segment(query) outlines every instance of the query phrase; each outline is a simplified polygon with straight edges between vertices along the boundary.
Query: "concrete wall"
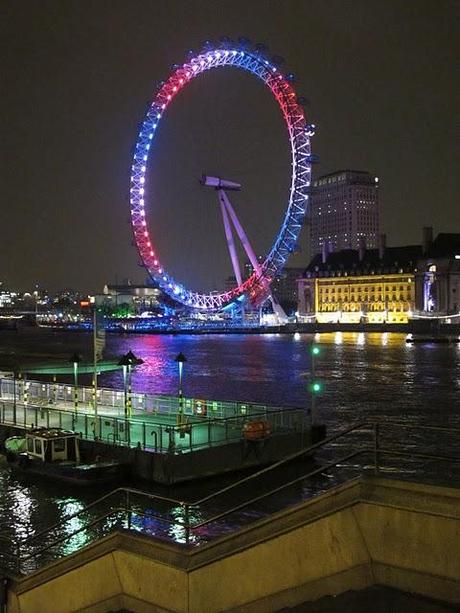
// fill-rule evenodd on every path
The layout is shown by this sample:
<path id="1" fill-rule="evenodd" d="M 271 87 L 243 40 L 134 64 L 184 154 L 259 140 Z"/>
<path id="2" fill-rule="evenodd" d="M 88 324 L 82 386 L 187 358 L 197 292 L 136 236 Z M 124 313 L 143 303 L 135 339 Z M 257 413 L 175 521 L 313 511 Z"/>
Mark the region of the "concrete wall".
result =
<path id="1" fill-rule="evenodd" d="M 374 478 L 355 480 L 314 499 L 257 522 L 243 530 L 192 550 L 127 533 L 117 533 L 26 578 L 12 584 L 9 591 L 8 613 L 64 613 L 74 611 L 97 613 L 124 607 L 137 612 L 166 611 L 197 613 L 220 611 L 274 611 L 323 596 L 378 583 L 460 604 L 460 490 Z"/>

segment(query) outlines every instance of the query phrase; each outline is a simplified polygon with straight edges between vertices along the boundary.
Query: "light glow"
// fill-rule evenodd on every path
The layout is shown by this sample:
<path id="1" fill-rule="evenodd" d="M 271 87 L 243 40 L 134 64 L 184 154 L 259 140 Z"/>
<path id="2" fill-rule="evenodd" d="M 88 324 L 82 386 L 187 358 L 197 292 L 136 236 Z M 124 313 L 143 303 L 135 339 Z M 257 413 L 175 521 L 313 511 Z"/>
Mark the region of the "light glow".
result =
<path id="1" fill-rule="evenodd" d="M 176 69 L 166 81 L 162 83 L 155 99 L 143 122 L 143 128 L 138 140 L 134 157 L 131 181 L 134 187 L 131 199 L 131 215 L 135 241 L 144 264 L 152 277 L 162 289 L 182 302 L 195 308 L 209 311 L 218 310 L 246 296 L 256 305 L 265 296 L 271 280 L 277 276 L 290 255 L 302 226 L 311 174 L 310 134 L 305 128 L 307 124 L 303 108 L 298 103 L 294 90 L 282 74 L 273 75 L 278 69 L 258 54 L 235 49 L 222 48 L 217 45 L 212 51 L 197 55 Z M 207 69 L 233 66 L 251 73 L 265 83 L 280 106 L 286 124 L 291 146 L 293 173 L 288 204 L 282 226 L 265 260 L 261 266 L 262 276 L 254 274 L 240 285 L 227 292 L 206 295 L 188 290 L 168 275 L 163 276 L 158 269 L 150 270 L 149 264 L 152 251 L 143 211 L 138 209 L 145 204 L 140 202 L 143 191 L 148 153 L 139 156 L 139 151 L 143 149 L 148 152 L 161 116 L 159 109 L 166 109 L 166 102 L 171 102 L 184 84 L 184 74 L 189 80 Z M 142 232 L 137 231 L 140 225 Z M 226 46 L 234 44 L 227 42 Z"/>

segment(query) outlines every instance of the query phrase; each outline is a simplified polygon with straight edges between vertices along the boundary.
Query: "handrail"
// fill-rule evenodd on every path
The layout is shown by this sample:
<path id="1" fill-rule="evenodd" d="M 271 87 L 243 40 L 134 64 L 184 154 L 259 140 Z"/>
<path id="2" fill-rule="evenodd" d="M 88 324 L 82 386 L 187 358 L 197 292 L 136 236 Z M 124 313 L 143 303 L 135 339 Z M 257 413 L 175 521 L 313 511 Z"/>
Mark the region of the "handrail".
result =
<path id="1" fill-rule="evenodd" d="M 90 509 L 120 492 L 128 492 L 141 495 L 149 499 L 162 501 L 182 506 L 195 507 L 236 487 L 250 480 L 268 472 L 307 453 L 355 430 L 362 427 L 368 422 L 360 422 L 335 435 L 329 437 L 305 449 L 290 455 L 269 466 L 238 481 L 207 496 L 192 502 L 170 498 L 144 492 L 131 488 L 118 488 L 106 494 L 85 506 L 85 508 L 63 518 L 58 522 L 46 528 L 38 533 L 27 538 L 21 543 L 26 544 L 52 531 L 61 525 L 79 516 L 82 512 Z"/>
<path id="2" fill-rule="evenodd" d="M 231 490 L 247 482 L 271 471 L 289 462 L 326 445 L 327 444 L 345 436 L 352 432 L 377 423 L 382 426 L 382 422 L 363 421 L 337 433 L 328 437 L 309 447 L 289 455 L 277 462 L 212 493 L 200 499 L 190 502 L 178 499 L 153 494 L 132 488 L 118 488 L 108 493 L 85 506 L 85 511 L 97 505 L 118 493 L 131 493 L 136 495 L 140 495 L 151 500 L 170 503 L 181 506 L 196 507 Z M 78 516 L 84 510 L 80 510 L 69 516 L 63 518 L 58 522 L 36 534 L 29 537 L 22 542 L 27 543 L 53 530 L 64 523 Z M 417 427 L 421 429 L 437 429 L 437 427 L 431 426 L 411 426 L 409 427 Z M 400 422 L 385 422 L 384 426 L 399 425 Z M 379 449 L 379 453 L 384 453 L 384 449 Z"/>
<path id="3" fill-rule="evenodd" d="M 201 426 L 205 423 L 212 426 L 232 425 L 240 421 L 247 420 L 262 415 L 267 415 L 268 418 L 281 415 L 288 416 L 303 414 L 308 415 L 305 409 L 298 407 L 292 407 L 280 408 L 260 405 L 251 415 L 233 415 L 224 417 L 214 416 L 208 416 L 205 421 L 199 417 L 187 415 L 191 428 Z M 81 407 L 77 414 L 72 410 L 61 407 L 47 406 L 45 409 L 48 416 L 58 416 L 60 424 L 63 416 L 72 416 L 72 430 L 75 429 L 75 418 L 109 420 L 115 424 L 125 425 L 127 421 L 125 417 L 101 413 L 96 417 L 91 409 Z M 152 419 L 145 419 L 142 415 L 129 417 L 129 429 L 137 427 L 145 428 L 161 428 L 166 425 L 163 421 Z M 43 411 L 43 407 L 36 403 L 30 403 L 26 405 L 22 402 L 16 401 L 16 410 L 30 411 L 37 410 Z M 116 440 L 115 433 L 108 432 L 107 440 L 100 440 L 117 446 L 127 445 L 125 440 Z M 24 421 L 6 419 L 0 423 L 11 424 L 21 429 L 28 429 L 28 424 Z M 6 407 L 14 408 L 14 400 L 0 398 L 0 402 Z M 170 424 L 171 432 L 180 433 L 180 426 Z M 164 449 L 161 440 L 159 446 L 157 441 L 155 451 Z M 209 446 L 207 442 L 192 446 L 196 448 Z M 284 427 L 289 430 L 294 430 L 293 423 Z M 276 430 L 284 428 L 282 426 L 278 426 Z M 85 434 L 85 438 L 92 439 Z M 113 436 L 113 443 L 109 440 Z M 224 440 L 233 440 L 227 438 Z"/>
<path id="4" fill-rule="evenodd" d="M 405 452 L 396 449 L 386 448 L 379 449 L 379 454 L 384 455 L 392 455 L 406 457 L 414 457 L 422 459 L 429 459 L 442 461 L 453 462 L 453 463 L 460 462 L 460 458 L 455 456 L 450 456 L 430 454 L 421 453 L 410 451 Z"/>
<path id="5" fill-rule="evenodd" d="M 191 525 L 189 522 L 178 519 L 171 520 L 166 517 L 155 514 L 148 514 L 143 511 L 137 511 L 137 514 L 144 517 L 154 517 L 159 519 L 163 522 L 172 525 L 177 525 L 183 527 L 186 532 L 186 541 L 189 537 L 190 531 L 194 531 L 221 519 L 263 499 L 273 495 L 280 491 L 308 478 L 312 477 L 355 457 L 362 454 L 372 452 L 372 448 L 364 447 L 311 471 L 258 496 L 252 498 L 213 516 L 201 522 Z M 103 520 L 119 513 L 131 513 L 132 509 L 121 507 L 116 507 L 102 515 L 100 515 L 92 521 L 69 534 L 55 540 L 39 550 L 25 556 L 20 556 L 19 562 L 23 562 L 36 557 L 59 544 L 68 540 L 78 534 L 102 522 Z M 416 457 L 454 461 L 460 462 L 460 458 L 448 456 L 439 456 L 427 454 L 415 454 L 411 452 L 401 452 L 397 454 L 409 457 Z M 119 488 L 114 491 L 128 491 L 151 498 L 155 498 L 155 496 L 141 491 L 129 488 Z M 393 454 L 395 450 L 388 450 L 382 449 L 381 454 Z M 14 555 L 9 557 L 14 560 Z"/>
<path id="6" fill-rule="evenodd" d="M 387 427 L 396 426 L 404 428 L 411 429 L 417 428 L 417 429 L 437 431 L 452 433 L 460 433 L 460 428 L 453 427 L 433 426 L 429 426 L 404 422 L 400 421 L 394 420 L 383 422 L 376 420 L 371 420 L 367 423 L 372 424 L 378 424 L 381 426 Z"/>
<path id="7" fill-rule="evenodd" d="M 21 542 L 24 544 L 26 544 L 47 533 L 51 532 L 56 528 L 65 523 L 79 516 L 82 512 L 87 510 L 99 504 L 110 497 L 123 490 L 123 488 L 117 488 L 99 498 L 85 506 L 84 508 L 68 516 L 64 516 L 60 521 L 35 534 L 28 537 Z"/>
<path id="8" fill-rule="evenodd" d="M 18 557 L 20 558 L 20 562 L 24 562 L 35 557 L 59 544 L 64 542 L 70 539 L 76 535 L 96 525 L 105 519 L 110 517 L 119 513 L 126 513 L 133 512 L 123 507 L 117 507 L 99 516 L 84 526 L 81 527 L 69 534 L 67 534 L 63 537 L 57 539 L 35 552 L 25 555 L 20 554 Z M 185 530 L 190 529 L 189 525 L 180 520 L 171 520 L 161 516 L 149 514 L 139 510 L 137 513 L 142 516 L 151 518 L 152 516 L 156 518 L 158 517 L 162 521 L 171 525 L 177 525 L 182 526 Z M 14 556 L 9 556 L 14 559 Z M 26 541 L 22 541 L 23 544 Z"/>
<path id="9" fill-rule="evenodd" d="M 47 533 L 51 532 L 56 528 L 65 523 L 79 516 L 82 512 L 86 512 L 88 510 L 119 493 L 129 493 L 143 496 L 158 501 L 171 503 L 184 506 L 185 502 L 179 500 L 146 492 L 132 488 L 126 488 L 120 487 L 104 495 L 87 505 L 82 509 L 68 516 L 66 516 L 59 521 L 38 533 L 26 538 L 21 542 L 24 544 L 28 543 Z"/>
<path id="10" fill-rule="evenodd" d="M 279 486 L 247 501 L 231 508 L 198 524 L 189 525 L 189 530 L 194 530 L 201 527 L 218 520 L 231 514 L 264 498 L 266 498 L 293 485 L 298 482 L 311 477 L 352 458 L 365 453 L 370 453 L 374 451 L 372 448 L 365 447 L 355 452 L 353 452 L 339 459 L 322 466 L 317 469 Z M 443 456 L 410 452 L 402 452 L 380 448 L 378 454 L 385 455 L 398 455 L 404 457 L 415 457 L 423 459 L 431 459 L 445 461 L 460 462 L 460 457 L 447 456 Z"/>
<path id="11" fill-rule="evenodd" d="M 100 497 L 82 509 L 62 519 L 51 526 L 15 544 L 18 552 L 16 561 L 27 561 L 101 522 L 105 519 L 119 513 L 135 513 L 140 516 L 153 517 L 167 524 L 180 526 L 185 529 L 187 543 L 191 532 L 217 521 L 306 479 L 338 466 L 356 456 L 367 453 L 374 453 L 374 470 L 379 471 L 379 456 L 395 456 L 453 462 L 460 462 L 460 457 L 436 454 L 421 453 L 414 450 L 402 450 L 395 448 L 380 447 L 378 439 L 380 427 L 402 426 L 408 428 L 437 431 L 459 432 L 460 428 L 446 428 L 435 426 L 427 426 L 397 422 L 383 422 L 367 420 L 353 425 L 285 458 L 207 496 L 191 502 L 150 493 L 134 488 L 118 488 Z M 192 525 L 189 519 L 189 510 L 198 506 L 287 463 L 346 436 L 364 428 L 373 428 L 374 447 L 365 446 L 280 485 Z M 88 510 L 118 494 L 125 495 L 125 506 L 115 505 L 109 510 L 70 534 L 54 539 L 53 542 L 38 550 L 23 556 L 19 555 L 20 547 L 27 544 L 65 524 Z M 148 513 L 140 509 L 136 511 L 130 499 L 130 495 L 141 496 L 145 499 L 181 506 L 184 510 L 185 519 L 171 519 L 156 512 Z M 14 555 L 8 554 L 9 558 L 14 560 Z M 11 540 L 0 535 L 5 540 Z"/>
<path id="12" fill-rule="evenodd" d="M 77 534 L 92 527 L 94 525 L 113 515 L 115 512 L 125 511 L 125 509 L 117 509 L 106 513 L 100 516 L 88 524 L 78 529 L 69 535 L 59 538 L 54 541 L 46 546 L 34 552 L 24 556 L 22 554 L 20 557 L 20 561 L 23 562 L 35 557 L 57 545 L 68 540 Z"/>
<path id="13" fill-rule="evenodd" d="M 369 422 L 360 422 L 336 434 L 326 438 L 304 449 L 289 455 L 273 464 L 260 470 L 248 476 L 243 478 L 238 481 L 194 502 L 190 503 L 190 506 L 195 506 L 201 504 L 230 490 L 244 483 L 260 476 L 286 463 L 290 462 L 323 446 L 349 433 L 369 424 Z"/>
<path id="14" fill-rule="evenodd" d="M 291 409 L 298 410 L 305 410 L 304 407 L 286 407 L 275 405 L 267 405 L 259 402 L 229 400 L 224 398 L 219 399 L 205 398 L 206 402 L 215 402 L 219 403 L 223 406 L 232 407 L 239 405 L 245 405 L 262 412 L 273 409 L 282 411 Z M 180 396 L 164 394 L 150 394 L 144 391 L 137 391 L 132 394 L 133 397 L 143 397 L 158 401 L 171 401 L 178 402 Z M 123 395 L 123 389 L 100 387 L 98 389 L 101 395 L 110 394 L 118 394 Z M 49 381 L 45 383 L 50 386 L 56 386 L 60 388 L 74 388 L 74 384 L 61 382 L 55 383 Z M 14 381 L 19 384 L 20 379 L 12 377 L 4 377 L 3 380 L 14 385 Z M 94 389 L 90 386 L 78 385 L 78 390 L 86 390 L 90 395 Z M 30 384 L 43 385 L 43 382 L 33 379 L 28 378 L 27 381 Z M 192 401 L 197 400 L 197 397 L 184 397 L 183 401 Z M 68 399 L 69 404 L 72 404 L 72 400 Z"/>
<path id="15" fill-rule="evenodd" d="M 206 520 L 192 526 L 189 526 L 189 529 L 194 530 L 209 524 L 250 505 L 274 494 L 293 485 L 298 482 L 322 472 L 341 463 L 368 451 L 368 449 L 363 449 L 349 454 L 335 461 L 325 465 L 323 465 L 319 468 L 281 485 L 271 490 L 233 507 L 229 510 L 218 514 Z"/>
<path id="16" fill-rule="evenodd" d="M 151 500 L 163 502 L 167 502 L 187 508 L 195 507 L 232 489 L 254 478 L 256 478 L 311 451 L 337 439 L 368 424 L 368 422 L 361 422 L 356 424 L 305 449 L 290 455 L 269 466 L 238 481 L 207 496 L 192 502 L 156 495 L 132 488 L 118 488 L 108 493 L 89 504 L 83 509 L 63 518 L 59 521 L 36 534 L 29 537 L 22 542 L 24 545 L 46 534 L 51 532 L 56 528 L 77 517 L 84 511 L 86 511 L 121 492 L 140 495 Z"/>

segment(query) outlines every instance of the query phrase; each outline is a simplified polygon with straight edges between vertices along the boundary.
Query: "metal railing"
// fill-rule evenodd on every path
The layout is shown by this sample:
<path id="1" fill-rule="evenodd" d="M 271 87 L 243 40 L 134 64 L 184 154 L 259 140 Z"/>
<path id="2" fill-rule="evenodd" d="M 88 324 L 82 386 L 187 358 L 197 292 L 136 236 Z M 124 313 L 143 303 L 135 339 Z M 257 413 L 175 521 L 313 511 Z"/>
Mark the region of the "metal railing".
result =
<path id="1" fill-rule="evenodd" d="M 337 471 L 346 467 L 346 463 L 364 454 L 372 459 L 368 468 L 378 475 L 384 468 L 383 459 L 387 457 L 407 458 L 447 463 L 460 463 L 460 457 L 396 447 L 385 447 L 381 445 L 382 429 L 394 427 L 401 429 L 409 428 L 434 433 L 460 434 L 460 429 L 431 426 L 421 426 L 399 422 L 360 422 L 309 447 L 237 481 L 230 485 L 192 502 L 152 494 L 131 488 L 119 488 L 101 497 L 77 512 L 70 515 L 32 536 L 16 543 L 15 552 L 11 557 L 15 559 L 14 570 L 18 573 L 30 572 L 49 561 L 43 558 L 48 553 L 52 559 L 62 557 L 63 553 L 54 549 L 84 532 L 99 527 L 99 532 L 94 535 L 93 541 L 114 530 L 121 528 L 149 534 L 148 530 L 142 530 L 142 521 L 154 522 L 157 530 L 163 525 L 173 529 L 177 541 L 177 528 L 182 531 L 181 542 L 186 545 L 196 544 L 196 535 L 205 528 L 279 493 L 298 483 L 318 476 L 332 470 Z M 303 456 L 310 456 L 316 451 L 336 444 L 357 433 L 367 434 L 365 443 L 297 477 L 235 504 L 230 504 L 217 512 L 211 509 L 209 516 L 204 518 L 205 506 L 226 494 L 235 492 L 239 488 L 252 482 L 259 481 L 261 477 Z M 71 525 L 77 519 L 84 519 L 88 512 L 101 507 L 102 511 L 94 518 L 77 529 L 66 533 L 65 525 Z M 152 504 L 153 509 L 146 509 L 146 504 Z M 144 504 L 135 503 L 140 499 L 144 500 Z M 103 524 L 109 520 L 109 527 Z M 56 534 L 60 531 L 66 534 Z"/>
<path id="2" fill-rule="evenodd" d="M 0 405 L 0 423 L 26 429 L 42 427 L 51 427 L 69 430 L 79 433 L 82 439 L 99 442 L 111 445 L 140 448 L 144 450 L 164 453 L 191 452 L 208 447 L 227 444 L 241 440 L 243 427 L 246 422 L 257 417 L 269 420 L 273 435 L 291 432 L 305 432 L 311 425 L 311 415 L 304 409 L 283 409 L 267 408 L 264 412 L 223 418 L 217 418 L 212 415 L 200 416 L 184 416 L 184 422 L 178 425 L 176 415 L 163 415 L 153 414 L 124 418 L 99 413 L 96 417 L 94 413 L 64 409 L 53 408 L 48 406 L 15 403 L 11 401 L 2 401 Z"/>
<path id="3" fill-rule="evenodd" d="M 250 419 L 269 419 L 274 434 L 291 431 L 303 432 L 311 426 L 311 417 L 308 409 L 271 406 L 253 403 L 244 403 L 132 393 L 129 396 L 132 415 L 125 417 L 125 391 L 102 388 L 97 391 L 98 411 L 96 416 L 93 407 L 93 388 L 42 382 L 22 379 L 0 378 L 0 423 L 22 427 L 56 427 L 77 431 L 84 439 L 160 452 L 190 451 L 240 440 L 243 424 Z M 182 416 L 181 420 L 176 419 L 179 412 Z M 75 408 L 75 397 L 79 402 Z"/>
<path id="4" fill-rule="evenodd" d="M 195 413 L 197 403 L 201 403 L 208 415 L 216 419 L 240 416 L 258 416 L 283 409 L 284 407 L 255 403 L 183 397 L 181 402 L 180 396 L 150 394 L 135 392 L 129 392 L 130 402 L 134 415 L 141 418 L 145 414 L 176 414 L 181 408 L 185 415 L 192 417 Z M 29 404 L 42 405 L 51 407 L 59 405 L 72 409 L 74 405 L 75 396 L 78 400 L 79 411 L 93 411 L 94 388 L 90 386 L 77 386 L 77 396 L 74 385 L 69 383 L 44 382 L 23 378 L 16 378 L 2 377 L 0 381 L 0 400 L 15 400 L 19 403 L 23 403 L 25 394 Z M 117 413 L 117 417 L 123 417 L 124 413 L 125 391 L 109 388 L 97 388 L 97 403 L 101 410 L 111 410 Z"/>

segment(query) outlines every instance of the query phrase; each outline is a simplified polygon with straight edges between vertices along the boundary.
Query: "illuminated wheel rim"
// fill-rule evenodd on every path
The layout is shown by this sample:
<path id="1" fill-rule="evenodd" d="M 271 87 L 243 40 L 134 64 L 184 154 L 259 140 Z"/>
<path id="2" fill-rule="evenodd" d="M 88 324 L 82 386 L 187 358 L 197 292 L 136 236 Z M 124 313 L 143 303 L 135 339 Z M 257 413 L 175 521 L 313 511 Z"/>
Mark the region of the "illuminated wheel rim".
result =
<path id="1" fill-rule="evenodd" d="M 290 254 L 294 251 L 300 231 L 306 215 L 308 203 L 308 194 L 311 176 L 311 158 L 310 139 L 313 128 L 307 124 L 304 112 L 291 83 L 275 64 L 258 51 L 242 50 L 238 45 L 221 44 L 202 52 L 174 70 L 171 76 L 161 86 L 145 117 L 136 143 L 131 176 L 130 198 L 131 218 L 135 241 L 143 264 L 151 277 L 161 289 L 175 300 L 191 308 L 212 311 L 220 310 L 234 302 L 248 297 L 252 303 L 257 304 L 268 295 L 270 283 L 281 271 Z M 146 222 L 146 172 L 149 156 L 159 124 L 173 98 L 188 82 L 205 71 L 226 66 L 240 68 L 251 73 L 260 79 L 268 86 L 279 105 L 285 121 L 291 146 L 292 160 L 292 175 L 288 203 L 284 219 L 276 239 L 260 269 L 240 285 L 228 291 L 218 294 L 202 294 L 188 289 L 166 272 L 154 247 Z"/>

